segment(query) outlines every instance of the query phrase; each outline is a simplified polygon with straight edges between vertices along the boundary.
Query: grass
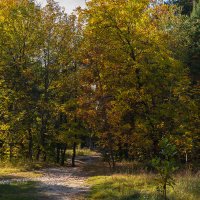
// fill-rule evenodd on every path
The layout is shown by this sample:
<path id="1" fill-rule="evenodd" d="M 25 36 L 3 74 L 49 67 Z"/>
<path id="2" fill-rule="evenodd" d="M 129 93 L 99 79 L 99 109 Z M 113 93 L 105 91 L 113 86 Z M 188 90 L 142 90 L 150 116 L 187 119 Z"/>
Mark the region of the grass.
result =
<path id="1" fill-rule="evenodd" d="M 158 193 L 155 178 L 155 174 L 145 172 L 148 171 L 136 163 L 118 163 L 117 173 L 111 175 L 109 169 L 101 159 L 94 157 L 96 158 L 95 162 L 86 166 L 83 166 L 84 173 L 90 177 L 87 182 L 91 187 L 91 191 L 85 199 L 90 200 L 163 200 L 163 197 Z M 187 172 L 180 172 L 175 177 L 176 185 L 174 189 L 168 187 L 168 198 L 171 200 L 195 200 L 200 199 L 200 173 L 194 174 Z M 0 185 L 0 200 L 30 200 L 45 199 L 45 197 L 41 198 L 38 196 L 41 196 L 37 193 L 36 182 L 15 182 L 8 185 Z M 10 165 L 2 165 L 0 168 L 0 179 L 7 178 L 18 178 L 27 177 L 31 178 L 40 176 L 41 174 L 37 173 L 34 171 L 29 171 L 29 165 L 20 165 L 16 166 Z M 78 149 L 79 156 L 84 155 L 95 155 L 95 152 L 85 149 Z M 40 163 L 38 163 L 38 168 L 42 167 Z M 34 162 L 34 169 L 36 164 Z M 81 196 L 79 199 L 82 200 Z M 78 200 L 78 197 L 75 199 Z"/>
<path id="2" fill-rule="evenodd" d="M 36 184 L 37 183 L 32 181 L 22 182 L 18 182 L 14 181 L 13 183 L 12 181 L 8 184 L 0 184 L 0 200 L 38 200 L 39 196 L 37 192 Z M 0 181 L 5 180 L 13 179 L 30 178 L 36 178 L 41 176 L 43 174 L 38 173 L 34 171 L 28 171 L 26 167 L 27 166 L 13 166 L 12 164 L 6 163 L 8 164 L 1 165 L 0 168 Z"/>
<path id="3" fill-rule="evenodd" d="M 21 178 L 36 178 L 42 176 L 42 174 L 35 171 L 26 169 L 26 167 L 20 166 L 16 167 L 18 166 L 13 166 L 9 164 L 10 165 L 4 166 L 0 166 L 0 180 L 4 179 Z"/>
<path id="4" fill-rule="evenodd" d="M 82 148 L 78 148 L 76 151 L 76 156 L 91 156 L 96 155 L 96 152 L 93 151 L 89 149 L 85 148 L 81 149 Z M 71 157 L 73 153 L 73 150 L 69 149 L 68 151 L 67 149 L 66 155 Z"/>
<path id="5" fill-rule="evenodd" d="M 34 182 L 22 182 L 20 183 L 16 182 L 12 182 L 14 183 L 0 185 L 0 200 L 37 200 L 39 196 L 38 196 L 36 187 L 36 183 Z"/>
<path id="6" fill-rule="evenodd" d="M 163 200 L 163 198 L 157 191 L 155 176 L 152 174 L 148 174 L 142 173 L 144 174 L 130 175 L 124 175 L 117 174 L 109 176 L 96 176 L 88 179 L 88 183 L 91 187 L 91 191 L 87 199 L 92 200 L 151 200 Z M 168 189 L 168 196 L 170 200 L 195 200 L 200 199 L 200 176 L 198 175 L 195 176 L 191 174 L 186 174 L 182 175 L 176 175 L 176 185 L 174 189 Z"/>

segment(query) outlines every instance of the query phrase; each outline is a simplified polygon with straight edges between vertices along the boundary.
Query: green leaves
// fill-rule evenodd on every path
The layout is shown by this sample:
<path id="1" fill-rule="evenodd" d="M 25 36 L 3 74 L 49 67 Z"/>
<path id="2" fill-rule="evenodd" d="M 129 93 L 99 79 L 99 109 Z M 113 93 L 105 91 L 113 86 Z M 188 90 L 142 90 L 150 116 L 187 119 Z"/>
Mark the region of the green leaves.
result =
<path id="1" fill-rule="evenodd" d="M 159 177 L 156 179 L 158 184 L 158 191 L 163 192 L 164 198 L 166 199 L 167 186 L 174 187 L 175 183 L 175 181 L 172 176 L 174 172 L 178 169 L 175 159 L 177 154 L 176 146 L 170 143 L 168 139 L 163 137 L 159 144 L 160 149 L 160 153 L 159 157 L 152 159 L 152 164 L 158 173 L 159 173 Z"/>

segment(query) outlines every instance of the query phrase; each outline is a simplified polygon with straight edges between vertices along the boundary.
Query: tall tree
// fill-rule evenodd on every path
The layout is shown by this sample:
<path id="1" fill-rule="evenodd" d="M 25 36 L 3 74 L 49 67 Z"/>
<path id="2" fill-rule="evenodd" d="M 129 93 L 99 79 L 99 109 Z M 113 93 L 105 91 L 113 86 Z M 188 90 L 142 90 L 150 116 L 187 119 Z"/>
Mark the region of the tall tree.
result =
<path id="1" fill-rule="evenodd" d="M 174 24 L 181 16 L 173 14 L 178 10 L 166 5 L 157 5 L 153 7 L 149 7 L 149 1 L 111 1 L 93 0 L 88 3 L 88 8 L 82 13 L 86 18 L 88 22 L 85 31 L 85 41 L 83 44 L 83 55 L 86 66 L 83 70 L 83 90 L 85 94 L 80 101 L 87 111 L 82 114 L 90 124 L 96 128 L 99 136 L 101 147 L 107 152 L 114 168 L 114 160 L 119 152 L 123 149 L 126 154 L 132 154 L 132 157 L 145 156 L 149 157 L 149 152 L 156 154 L 158 151 L 158 144 L 163 135 L 170 135 L 176 132 L 176 128 L 181 125 L 181 117 L 177 115 L 183 108 L 186 105 L 184 99 L 186 98 L 189 81 L 187 74 L 187 70 L 180 61 L 175 58 L 168 41 L 174 40 L 179 47 L 178 42 L 172 38 L 175 33 L 176 29 L 172 28 Z"/>
<path id="2" fill-rule="evenodd" d="M 39 7 L 32 1 L 25 0 L 21 1 L 0 1 L 0 6 L 4 8 L 0 14 L 0 20 L 1 37 L 0 41 L 1 55 L 1 89 L 2 91 L 1 100 L 4 112 L 1 116 L 2 130 L 2 140 L 4 137 L 5 150 L 9 145 L 11 158 L 12 152 L 18 149 L 31 160 L 35 156 L 38 161 L 41 157 L 45 161 L 48 155 L 50 158 L 54 153 L 55 142 L 60 130 L 58 126 L 68 123 L 65 135 L 70 126 L 70 119 L 74 110 L 67 113 L 62 110 L 63 105 L 74 103 L 77 96 L 77 90 L 78 86 L 77 81 L 77 64 L 75 64 L 75 55 L 78 43 L 78 24 L 76 27 L 76 17 L 73 15 L 67 15 L 55 1 L 49 0 L 44 8 Z M 4 97 L 8 94 L 7 98 Z"/>
<path id="3" fill-rule="evenodd" d="M 10 149 L 10 159 L 12 156 L 12 152 L 13 146 L 17 144 L 21 148 L 21 152 L 24 152 L 24 144 L 29 137 L 32 123 L 31 120 L 32 111 L 34 113 L 33 99 L 31 99 L 32 91 L 34 87 L 33 66 L 37 65 L 35 58 L 38 52 L 39 36 L 37 33 L 41 16 L 40 10 L 35 5 L 35 4 L 25 0 L 23 1 L 11 1 L 1 1 L 1 7 L 5 7 L 1 13 L 1 38 L 0 42 L 1 52 L 1 77 L 5 86 L 9 92 L 7 97 L 9 100 L 8 106 L 4 108 L 8 114 L 3 116 L 4 123 L 9 123 L 9 128 L 6 139 Z M 22 133 L 23 132 L 25 133 L 25 138 Z"/>

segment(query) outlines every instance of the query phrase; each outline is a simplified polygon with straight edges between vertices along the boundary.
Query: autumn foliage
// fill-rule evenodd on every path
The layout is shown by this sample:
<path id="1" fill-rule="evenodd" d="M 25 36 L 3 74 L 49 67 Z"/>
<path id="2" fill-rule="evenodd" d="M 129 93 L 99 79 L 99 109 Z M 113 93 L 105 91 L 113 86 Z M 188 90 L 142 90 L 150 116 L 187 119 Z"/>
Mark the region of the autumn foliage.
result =
<path id="1" fill-rule="evenodd" d="M 199 47 L 195 46 L 199 42 L 198 31 L 198 8 L 195 12 L 192 19 L 181 14 L 179 7 L 169 4 L 165 4 L 147 0 L 94 0 L 88 1 L 86 9 L 78 9 L 75 14 L 68 15 L 53 0 L 49 0 L 46 6 L 42 8 L 33 1 L 23 0 L 0 0 L 0 7 L 0 140 L 1 144 L 0 155 L 2 160 L 25 159 L 34 160 L 53 161 L 64 164 L 67 149 L 73 148 L 72 165 L 75 165 L 76 148 L 78 144 L 92 147 L 101 151 L 111 168 L 115 168 L 117 160 L 134 160 L 149 162 L 160 153 L 160 141 L 164 137 L 177 147 L 177 160 L 181 163 L 192 163 L 199 160 L 199 76 L 194 75 L 194 69 L 198 72 L 199 61 L 198 57 Z M 191 29 L 190 35 L 187 30 Z"/>

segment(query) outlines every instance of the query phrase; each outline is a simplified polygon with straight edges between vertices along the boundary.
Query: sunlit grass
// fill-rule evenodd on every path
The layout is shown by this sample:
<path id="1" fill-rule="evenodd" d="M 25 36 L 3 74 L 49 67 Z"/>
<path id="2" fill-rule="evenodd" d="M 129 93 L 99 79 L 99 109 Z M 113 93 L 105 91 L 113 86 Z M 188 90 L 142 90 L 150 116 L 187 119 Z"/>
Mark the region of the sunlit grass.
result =
<path id="1" fill-rule="evenodd" d="M 199 173 L 195 174 L 188 173 L 184 174 L 180 174 L 176 176 L 175 175 L 176 185 L 173 192 L 173 190 L 170 190 L 170 195 L 173 199 L 182 200 L 195 200 L 200 199 L 200 175 Z"/>
<path id="2" fill-rule="evenodd" d="M 147 174 L 143 173 L 144 174 L 132 175 L 120 175 L 118 174 L 110 176 L 99 176 L 93 177 L 88 179 L 88 183 L 91 187 L 91 192 L 87 199 L 94 200 L 146 200 L 144 199 L 153 200 L 161 200 L 164 198 L 157 192 L 157 188 L 155 179 L 155 175 L 151 174 Z M 195 200 L 200 199 L 200 179 L 199 175 L 194 176 L 194 175 L 185 174 L 183 175 L 176 175 L 176 185 L 174 189 L 170 188 L 168 190 L 168 195 L 169 199 L 174 200 Z"/>
<path id="3" fill-rule="evenodd" d="M 82 148 L 84 149 L 78 148 L 76 151 L 76 156 L 91 156 L 96 155 L 96 152 L 93 151 L 87 148 Z M 74 151 L 70 149 L 69 150 L 68 149 L 66 153 L 67 155 L 68 156 L 72 156 L 73 152 Z"/>
<path id="4" fill-rule="evenodd" d="M 0 176 L 3 175 L 7 175 L 15 173 L 18 173 L 22 171 L 23 169 L 15 167 L 0 167 Z"/>
<path id="5" fill-rule="evenodd" d="M 23 178 L 36 178 L 42 176 L 42 174 L 38 172 L 33 170 L 22 164 L 23 165 L 19 165 L 15 166 L 11 164 L 7 163 L 8 164 L 1 165 L 0 168 L 0 181 L 1 179 L 10 178 L 14 178 L 12 177 L 18 178 L 16 177 Z"/>

